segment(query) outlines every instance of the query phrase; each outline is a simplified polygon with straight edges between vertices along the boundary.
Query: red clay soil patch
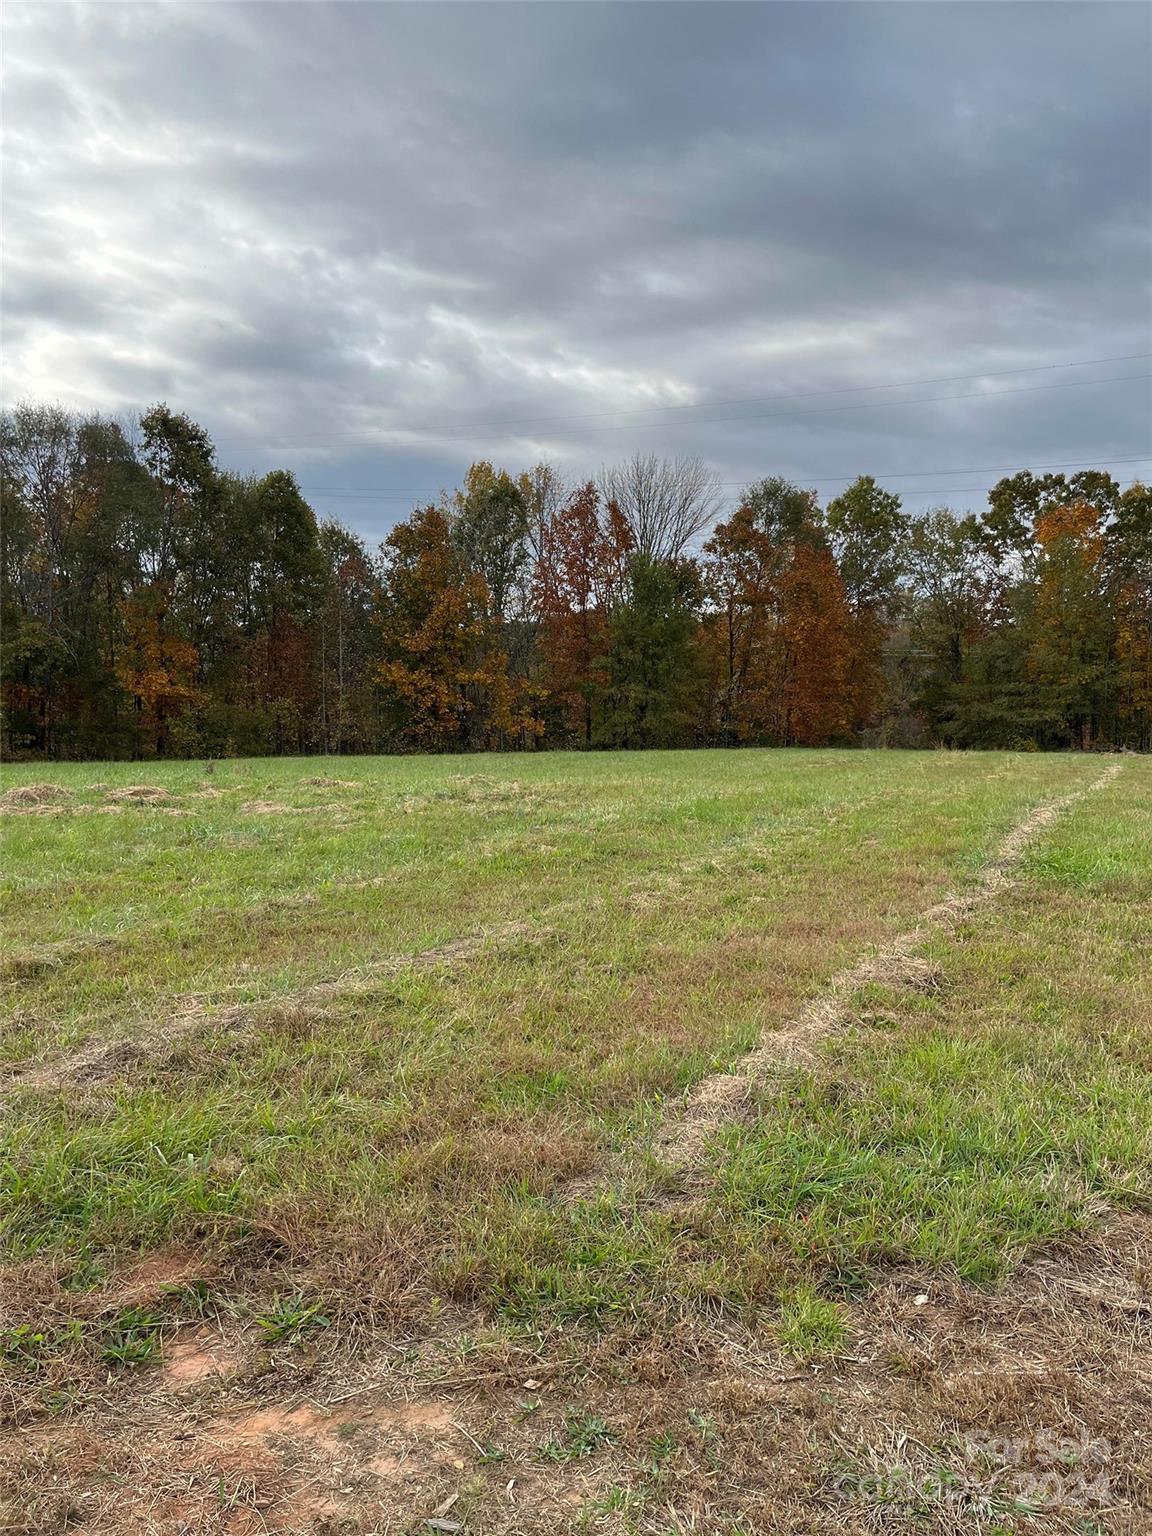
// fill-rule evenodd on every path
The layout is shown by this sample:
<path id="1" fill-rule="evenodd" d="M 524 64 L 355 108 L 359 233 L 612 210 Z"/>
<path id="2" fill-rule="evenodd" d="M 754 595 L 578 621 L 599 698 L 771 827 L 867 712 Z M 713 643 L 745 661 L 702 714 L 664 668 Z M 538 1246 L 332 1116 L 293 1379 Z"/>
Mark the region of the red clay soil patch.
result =
<path id="1" fill-rule="evenodd" d="M 182 1248 L 170 1248 L 149 1256 L 119 1273 L 115 1282 L 119 1297 L 125 1302 L 134 1302 L 161 1294 L 165 1288 L 184 1286 L 193 1280 L 208 1278 L 217 1272 L 217 1265 L 194 1250 Z"/>
<path id="2" fill-rule="evenodd" d="M 222 1379 L 235 1371 L 238 1363 L 236 1357 L 229 1352 L 220 1340 L 207 1329 L 200 1329 L 188 1337 L 180 1339 L 166 1350 L 161 1372 L 163 1384 L 173 1391 L 180 1392 Z"/>
<path id="3" fill-rule="evenodd" d="M 237 1533 L 248 1531 L 246 1508 L 260 1519 L 259 1529 L 286 1533 L 373 1529 L 360 1523 L 389 1509 L 384 1529 L 415 1529 L 454 1498 L 442 1494 L 443 1478 L 458 1479 L 466 1465 L 459 1448 L 466 1445 L 445 1404 L 419 1400 L 329 1411 L 307 1402 L 267 1402 L 238 1416 L 212 1418 L 196 1428 L 184 1468 L 198 1484 L 235 1489 L 237 1497 Z"/>

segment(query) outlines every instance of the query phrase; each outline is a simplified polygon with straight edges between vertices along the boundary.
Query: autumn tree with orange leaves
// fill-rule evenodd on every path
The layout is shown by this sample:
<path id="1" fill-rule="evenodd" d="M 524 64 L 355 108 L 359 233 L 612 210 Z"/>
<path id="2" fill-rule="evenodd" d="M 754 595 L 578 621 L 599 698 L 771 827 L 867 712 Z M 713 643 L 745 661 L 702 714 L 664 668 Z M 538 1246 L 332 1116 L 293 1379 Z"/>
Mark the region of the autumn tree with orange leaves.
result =
<path id="1" fill-rule="evenodd" d="M 116 662 L 116 676 L 134 711 L 136 744 L 139 755 L 162 757 L 177 743 L 186 753 L 189 747 L 187 733 L 174 728 L 200 698 L 196 680 L 198 660 L 196 648 L 190 641 L 173 631 L 168 621 L 169 598 L 163 588 L 155 585 L 124 601 L 121 606 L 123 636 Z"/>
<path id="2" fill-rule="evenodd" d="M 727 741 L 766 740 L 782 744 L 814 745 L 845 738 L 850 731 L 852 711 L 853 616 L 812 495 L 782 480 L 761 482 L 757 495 L 717 528 L 705 551 L 704 575 L 712 606 L 704 626 L 715 727 Z"/>
<path id="3" fill-rule="evenodd" d="M 1037 554 L 1036 578 L 1028 615 L 1025 673 L 1033 694 L 1033 705 L 1045 729 L 1053 733 L 1067 732 L 1068 744 L 1089 749 L 1098 738 L 1109 703 L 1107 696 L 1112 647 L 1112 614 L 1104 584 L 1104 517 L 1098 508 L 1082 503 L 1050 507 L 1036 517 L 1033 531 Z"/>
<path id="4" fill-rule="evenodd" d="M 496 748 L 507 744 L 509 738 L 538 732 L 536 716 L 511 678 L 492 618 L 490 596 L 482 574 L 468 567 L 444 510 L 429 506 L 396 527 L 384 544 L 385 562 L 379 613 L 383 652 L 378 675 L 398 739 L 407 747 L 427 751 Z"/>
<path id="5" fill-rule="evenodd" d="M 561 729 L 592 745 L 596 702 L 609 682 L 608 661 L 613 611 L 624 590 L 632 537 L 616 506 L 610 505 L 602 520 L 599 493 L 593 482 L 587 482 L 547 519 L 541 529 L 533 585 L 535 607 L 539 622 L 539 645 L 551 710 Z"/>
<path id="6" fill-rule="evenodd" d="M 723 742 L 742 742 L 756 739 L 772 727 L 779 697 L 778 639 L 780 586 L 780 548 L 759 525 L 751 508 L 743 505 L 729 520 L 718 525 L 704 551 L 704 580 L 710 610 L 705 619 L 703 640 L 711 701 L 711 725 Z"/>
<path id="7" fill-rule="evenodd" d="M 1152 495 L 1142 484 L 1124 488 L 1105 470 L 1009 475 L 991 488 L 983 515 L 938 508 L 909 520 L 895 494 L 862 475 L 823 510 L 815 492 L 774 474 L 746 485 L 736 512 L 713 526 L 702 556 L 691 551 L 720 504 L 715 466 L 637 458 L 572 491 L 547 463 L 516 475 L 480 459 L 437 507 L 417 507 L 376 549 L 334 521 L 321 526 L 290 471 L 247 476 L 219 467 L 209 433 L 183 413 L 159 403 L 132 425 L 28 403 L 0 413 L 0 744 L 9 758 L 107 758 L 285 753 L 837 743 L 1002 748 L 1152 750 Z M 604 486 L 620 486 L 624 513 L 604 497 Z"/>
<path id="8" fill-rule="evenodd" d="M 853 694 L 851 673 L 854 651 L 853 619 L 833 554 L 823 538 L 813 537 L 798 541 L 780 586 L 782 685 L 775 733 L 785 745 L 820 746 L 850 738 Z"/>

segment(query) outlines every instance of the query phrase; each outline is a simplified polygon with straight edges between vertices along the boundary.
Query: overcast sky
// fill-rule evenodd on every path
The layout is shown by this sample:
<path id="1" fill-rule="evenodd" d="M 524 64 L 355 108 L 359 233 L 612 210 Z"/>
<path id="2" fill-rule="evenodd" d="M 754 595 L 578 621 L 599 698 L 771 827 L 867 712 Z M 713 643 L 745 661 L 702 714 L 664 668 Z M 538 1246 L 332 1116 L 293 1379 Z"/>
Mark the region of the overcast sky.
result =
<path id="1" fill-rule="evenodd" d="M 1125 480 L 1152 472 L 1152 433 L 1151 330 L 1152 8 L 1141 4 L 96 4 L 8 3 L 4 8 L 5 401 L 32 396 L 120 414 L 162 399 L 208 426 L 230 468 L 293 467 L 314 504 L 374 538 L 482 456 L 514 470 L 547 456 L 574 477 L 636 450 L 701 454 L 729 485 L 780 472 L 831 495 L 858 471 L 887 477 L 911 505 L 978 505 L 998 466 L 1102 461 Z"/>

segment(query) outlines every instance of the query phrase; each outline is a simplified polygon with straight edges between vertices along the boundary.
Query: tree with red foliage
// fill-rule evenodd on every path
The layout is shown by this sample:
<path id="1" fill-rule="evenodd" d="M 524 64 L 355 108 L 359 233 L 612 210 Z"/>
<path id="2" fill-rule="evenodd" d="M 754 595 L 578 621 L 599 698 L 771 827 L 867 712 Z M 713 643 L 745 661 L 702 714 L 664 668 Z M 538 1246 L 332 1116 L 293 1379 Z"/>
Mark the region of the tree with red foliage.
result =
<path id="1" fill-rule="evenodd" d="M 541 535 L 541 552 L 535 569 L 534 592 L 547 691 L 559 702 L 564 729 L 592 744 L 595 701 L 608 682 L 607 657 L 610 646 L 612 613 L 624 586 L 631 541 L 628 528 L 614 503 L 602 519 L 599 494 L 594 483 L 589 482 L 575 492 L 547 523 Z"/>
<path id="2" fill-rule="evenodd" d="M 780 634 L 783 663 L 783 684 L 777 729 L 783 743 L 815 747 L 848 738 L 851 726 L 851 663 L 853 651 L 853 619 L 835 560 L 826 543 L 816 538 L 798 541 L 789 566 L 782 577 L 780 601 L 781 615 Z"/>
<path id="3" fill-rule="evenodd" d="M 711 610 L 704 628 L 705 665 L 709 674 L 714 726 L 723 741 L 746 741 L 762 734 L 773 714 L 776 633 L 778 624 L 779 549 L 746 504 L 729 521 L 719 524 L 705 548 L 704 583 Z"/>

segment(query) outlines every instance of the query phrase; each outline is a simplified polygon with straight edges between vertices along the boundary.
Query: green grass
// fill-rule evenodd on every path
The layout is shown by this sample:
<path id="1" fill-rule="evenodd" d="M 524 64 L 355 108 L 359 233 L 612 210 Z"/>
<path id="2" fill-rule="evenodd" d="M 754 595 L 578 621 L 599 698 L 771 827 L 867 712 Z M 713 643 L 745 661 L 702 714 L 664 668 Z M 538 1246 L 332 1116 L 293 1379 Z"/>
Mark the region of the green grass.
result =
<path id="1" fill-rule="evenodd" d="M 4 818 L 5 983 L 0 1062 L 10 1081 L 0 1149 L 0 1235 L 12 1266 L 42 1259 L 94 1273 L 177 1243 L 249 1268 L 279 1274 L 278 1299 L 256 1322 L 287 1344 L 360 1307 L 418 1317 L 445 1300 L 525 1323 L 571 1319 L 643 1327 L 670 1309 L 770 1310 L 782 1342 L 804 1357 L 837 1350 L 844 1334 L 838 1305 L 884 1265 L 910 1263 L 990 1282 L 1027 1246 L 1083 1227 L 1100 1201 L 1142 1200 L 1149 1174 L 1149 901 L 1152 896 L 1152 763 L 1131 759 L 1114 785 L 1080 802 L 1032 848 L 1022 882 L 929 950 L 943 981 L 931 997 L 867 988 L 849 1033 L 828 1042 L 821 1066 L 768 1084 L 752 1121 L 718 1135 L 706 1185 L 689 1200 L 660 1199 L 675 1183 L 653 1152 L 653 1132 L 671 1100 L 736 1058 L 858 955 L 904 929 L 948 890 L 964 887 L 1031 807 L 1097 779 L 1100 760 L 1032 754 L 744 752 L 222 762 L 209 777 L 198 764 L 6 766 L 0 787 L 50 781 L 70 791 L 63 814 Z M 103 1074 L 55 1083 L 71 1054 L 122 1041 L 127 1054 Z M 102 814 L 107 788 L 162 784 L 176 799 Z M 112 1346 L 144 1358 L 159 1333 L 141 1324 Z M 565 1187 L 606 1168 L 603 1192 L 572 1200 Z M 323 772 L 352 785 L 308 785 Z"/>
<path id="2" fill-rule="evenodd" d="M 1152 1188 L 1152 1058 L 1147 1027 L 1152 1018 L 1152 801 L 1134 774 L 1073 811 L 1045 836 L 1028 862 L 1025 881 L 929 952 L 941 965 L 942 991 L 927 998 L 873 989 L 859 999 L 859 1028 L 850 1038 L 830 1043 L 827 1070 L 798 1077 L 764 1094 L 754 1125 L 726 1135 L 717 1173 L 730 1214 L 766 1233 L 819 1274 L 910 1261 L 979 1282 L 996 1279 L 1027 1246 L 1085 1228 L 1101 1203 L 1146 1205 Z"/>

